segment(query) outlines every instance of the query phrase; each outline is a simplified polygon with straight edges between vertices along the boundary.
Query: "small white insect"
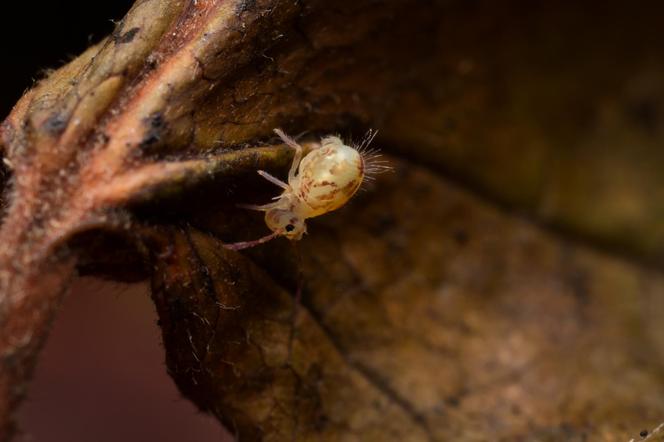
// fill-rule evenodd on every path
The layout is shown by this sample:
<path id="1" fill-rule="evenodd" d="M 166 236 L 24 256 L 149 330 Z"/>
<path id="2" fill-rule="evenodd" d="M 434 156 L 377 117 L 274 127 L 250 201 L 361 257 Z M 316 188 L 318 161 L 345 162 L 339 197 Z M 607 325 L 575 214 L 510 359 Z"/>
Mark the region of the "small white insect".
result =
<path id="1" fill-rule="evenodd" d="M 257 240 L 227 244 L 226 248 L 238 250 L 254 246 L 268 241 L 278 236 L 283 236 L 291 240 L 300 240 L 307 231 L 305 220 L 337 209 L 347 203 L 357 191 L 370 172 L 389 168 L 376 159 L 380 156 L 365 150 L 377 133 L 370 132 L 365 140 L 357 149 L 347 145 L 337 136 L 323 137 L 320 144 L 302 158 L 303 148 L 279 129 L 274 129 L 275 133 L 289 146 L 295 149 L 295 154 L 288 176 L 288 184 L 262 170 L 257 171 L 262 177 L 283 189 L 282 194 L 274 198 L 274 202 L 263 205 L 245 205 L 241 207 L 265 212 L 265 222 L 273 233 Z"/>

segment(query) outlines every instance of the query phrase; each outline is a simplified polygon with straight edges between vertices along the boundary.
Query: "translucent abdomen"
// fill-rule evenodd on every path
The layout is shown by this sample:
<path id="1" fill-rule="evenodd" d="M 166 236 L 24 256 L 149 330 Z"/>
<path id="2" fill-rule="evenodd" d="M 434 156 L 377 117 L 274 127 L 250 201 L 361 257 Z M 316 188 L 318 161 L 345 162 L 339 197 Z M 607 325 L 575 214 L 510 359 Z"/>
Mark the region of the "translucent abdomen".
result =
<path id="1" fill-rule="evenodd" d="M 301 210 L 308 213 L 300 214 L 307 218 L 317 216 L 336 209 L 343 205 L 351 198 L 361 185 L 364 175 L 364 165 L 360 153 L 352 147 L 346 146 L 338 137 L 327 137 L 322 140 L 321 147 L 312 151 L 304 157 L 299 166 L 299 173 L 291 185 L 298 197 L 305 205 Z"/>

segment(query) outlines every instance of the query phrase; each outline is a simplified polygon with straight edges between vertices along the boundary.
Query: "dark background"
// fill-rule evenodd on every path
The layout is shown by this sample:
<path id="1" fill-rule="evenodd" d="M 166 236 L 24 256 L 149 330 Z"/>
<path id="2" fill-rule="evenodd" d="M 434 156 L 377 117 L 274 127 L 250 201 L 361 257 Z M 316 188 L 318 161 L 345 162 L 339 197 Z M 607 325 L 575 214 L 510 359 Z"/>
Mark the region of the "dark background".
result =
<path id="1" fill-rule="evenodd" d="M 21 408 L 19 418 L 24 440 L 41 442 L 170 441 L 219 441 L 227 439 L 221 426 L 211 417 L 198 413 L 193 405 L 181 397 L 166 371 L 159 330 L 156 325 L 156 316 L 146 284 L 129 286 L 86 279 L 76 283 L 65 301 L 40 360 L 27 399 Z M 3 64 L 0 76 L 0 111 L 3 119 L 23 93 L 49 70 L 61 66 L 112 31 L 114 26 L 113 20 L 120 20 L 134 1 L 126 0 L 33 1 L 19 0 L 2 3 L 0 32 Z"/>
<path id="2" fill-rule="evenodd" d="M 23 92 L 33 84 L 35 80 L 42 77 L 44 70 L 59 67 L 88 47 L 90 43 L 98 41 L 111 32 L 114 26 L 113 21 L 121 19 L 131 6 L 134 0 L 76 0 L 44 1 L 15 0 L 8 2 L 2 2 L 0 36 L 3 63 L 2 76 L 2 86 L 0 94 L 0 110 L 4 118 Z"/>

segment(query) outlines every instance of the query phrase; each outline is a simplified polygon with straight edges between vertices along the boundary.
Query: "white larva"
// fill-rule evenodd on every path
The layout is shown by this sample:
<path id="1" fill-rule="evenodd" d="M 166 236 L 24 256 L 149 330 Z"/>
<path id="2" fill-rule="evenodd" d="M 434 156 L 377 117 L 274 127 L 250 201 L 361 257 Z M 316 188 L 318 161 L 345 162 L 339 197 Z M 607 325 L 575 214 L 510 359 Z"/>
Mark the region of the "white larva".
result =
<path id="1" fill-rule="evenodd" d="M 257 171 L 261 176 L 284 190 L 272 203 L 261 205 L 247 205 L 242 207 L 265 212 L 265 222 L 272 233 L 258 240 L 228 244 L 224 247 L 236 250 L 247 248 L 266 242 L 278 236 L 283 236 L 291 240 L 300 240 L 307 231 L 305 221 L 309 218 L 316 217 L 337 209 L 346 204 L 357 191 L 367 176 L 367 172 L 385 167 L 376 160 L 377 154 L 363 151 L 376 134 L 371 132 L 359 149 L 348 146 L 337 136 L 329 136 L 322 139 L 319 145 L 302 158 L 303 148 L 279 129 L 274 129 L 275 133 L 289 146 L 295 149 L 295 154 L 288 176 L 288 184 L 261 170 Z"/>

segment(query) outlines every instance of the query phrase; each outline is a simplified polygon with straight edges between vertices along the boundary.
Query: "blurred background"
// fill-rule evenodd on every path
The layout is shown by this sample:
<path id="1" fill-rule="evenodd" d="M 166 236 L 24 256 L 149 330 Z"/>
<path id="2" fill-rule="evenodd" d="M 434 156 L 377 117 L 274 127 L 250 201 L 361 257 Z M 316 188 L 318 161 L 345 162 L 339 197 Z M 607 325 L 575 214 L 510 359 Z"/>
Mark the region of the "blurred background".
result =
<path id="1" fill-rule="evenodd" d="M 156 314 L 146 285 L 123 285 L 84 278 L 75 284 L 71 294 L 67 297 L 40 358 L 28 398 L 20 409 L 20 425 L 24 433 L 22 440 L 53 442 L 98 441 L 224 441 L 226 433 L 215 419 L 199 413 L 189 401 L 182 399 L 166 371 L 160 333 L 156 325 Z M 15 2 L 3 6 L 3 17 L 6 23 L 0 29 L 2 52 L 5 58 L 0 85 L 0 111 L 3 119 L 24 92 L 49 69 L 57 68 L 112 31 L 114 26 L 113 20 L 122 18 L 133 2 L 129 0 L 98 1 L 68 0 L 67 1 Z"/>
<path id="2" fill-rule="evenodd" d="M 156 314 L 146 285 L 124 285 L 86 278 L 76 282 L 57 317 L 54 327 L 40 358 L 28 398 L 21 407 L 20 424 L 27 441 L 92 441 L 99 442 L 124 441 L 219 441 L 230 440 L 216 419 L 198 412 L 192 403 L 182 398 L 166 371 L 160 333 L 156 323 Z"/>

